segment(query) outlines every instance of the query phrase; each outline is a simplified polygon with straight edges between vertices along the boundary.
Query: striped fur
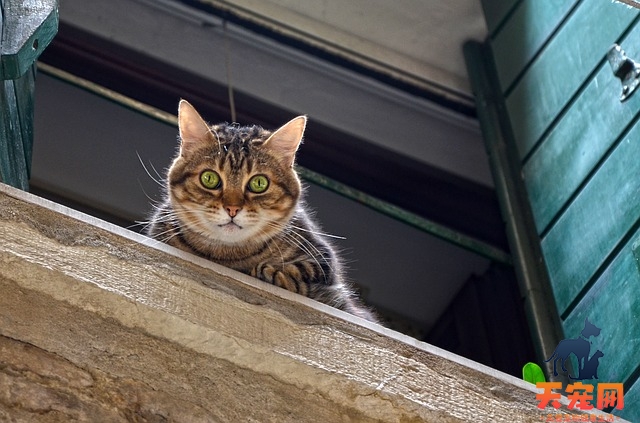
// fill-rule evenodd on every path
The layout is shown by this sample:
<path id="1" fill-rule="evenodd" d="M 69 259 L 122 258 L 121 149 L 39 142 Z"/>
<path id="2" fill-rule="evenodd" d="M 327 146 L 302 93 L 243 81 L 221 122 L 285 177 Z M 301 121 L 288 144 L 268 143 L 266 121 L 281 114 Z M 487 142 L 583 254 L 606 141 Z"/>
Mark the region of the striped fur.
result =
<path id="1" fill-rule="evenodd" d="M 157 207 L 146 229 L 148 235 L 182 249 L 288 290 L 314 299 L 372 321 L 377 321 L 374 315 L 358 299 L 344 277 L 342 264 L 334 249 L 310 217 L 301 198 L 302 192 L 300 181 L 293 167 L 296 151 L 302 139 L 306 121 L 305 116 L 297 117 L 273 133 L 256 126 L 221 125 L 208 126 L 189 103 L 183 100 L 179 107 L 180 149 L 168 172 L 166 200 Z M 256 175 L 265 176 L 269 187 L 263 192 L 252 192 L 249 181 Z M 207 188 L 200 179 L 204 171 L 215 171 L 219 177 L 219 186 Z"/>

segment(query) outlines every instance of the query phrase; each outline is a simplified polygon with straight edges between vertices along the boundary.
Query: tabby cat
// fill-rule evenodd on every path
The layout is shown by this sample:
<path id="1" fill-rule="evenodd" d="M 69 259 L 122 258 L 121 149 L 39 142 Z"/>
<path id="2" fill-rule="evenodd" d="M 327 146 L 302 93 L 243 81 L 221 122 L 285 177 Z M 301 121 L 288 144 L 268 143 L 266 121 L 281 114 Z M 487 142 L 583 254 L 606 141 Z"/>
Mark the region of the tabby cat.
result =
<path id="1" fill-rule="evenodd" d="M 375 315 L 361 303 L 343 276 L 343 265 L 333 248 L 310 217 L 301 198 L 302 190 L 299 179 L 293 167 L 296 152 L 302 140 L 306 124 L 306 116 L 298 116 L 275 131 L 269 131 L 257 126 L 243 126 L 224 124 L 209 126 L 186 100 L 179 103 L 179 121 L 180 149 L 168 171 L 166 199 L 157 208 L 146 229 L 148 235 L 181 249 L 258 278 L 264 281 L 322 302 L 372 321 L 377 321 Z"/>

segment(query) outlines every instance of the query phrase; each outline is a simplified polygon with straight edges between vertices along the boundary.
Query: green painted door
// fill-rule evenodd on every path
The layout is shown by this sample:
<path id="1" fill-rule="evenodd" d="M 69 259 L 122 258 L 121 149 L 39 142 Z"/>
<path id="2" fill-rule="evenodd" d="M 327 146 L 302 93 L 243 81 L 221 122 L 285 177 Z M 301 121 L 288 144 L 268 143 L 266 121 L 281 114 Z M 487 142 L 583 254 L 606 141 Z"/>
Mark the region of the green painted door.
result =
<path id="1" fill-rule="evenodd" d="M 622 382 L 625 389 L 625 408 L 611 411 L 631 421 L 640 421 L 640 274 L 638 264 L 640 250 L 640 91 L 624 102 L 620 101 L 622 86 L 606 60 L 607 51 L 615 43 L 620 45 L 630 58 L 640 60 L 640 11 L 618 2 L 598 0 L 562 0 L 552 1 L 524 0 L 503 3 L 503 9 L 495 7 L 496 1 L 483 0 L 490 36 L 484 47 L 483 66 L 492 76 L 502 126 L 507 147 L 512 153 L 509 160 L 524 194 L 532 239 L 540 249 L 549 287 L 566 338 L 578 338 L 587 318 L 602 330 L 599 336 L 590 338 L 591 348 L 605 352 L 598 365 L 598 382 Z M 517 215 L 505 213 L 505 219 L 523 219 Z M 492 106 L 478 101 L 478 108 Z M 503 170 L 494 168 L 494 174 L 499 175 Z"/>

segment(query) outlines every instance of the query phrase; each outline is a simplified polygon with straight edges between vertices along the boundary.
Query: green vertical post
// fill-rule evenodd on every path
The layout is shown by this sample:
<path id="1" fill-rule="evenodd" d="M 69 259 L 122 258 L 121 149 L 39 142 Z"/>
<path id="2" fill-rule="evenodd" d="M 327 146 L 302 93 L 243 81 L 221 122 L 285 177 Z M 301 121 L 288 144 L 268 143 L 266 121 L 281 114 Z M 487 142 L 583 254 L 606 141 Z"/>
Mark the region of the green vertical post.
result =
<path id="1" fill-rule="evenodd" d="M 28 189 L 32 153 L 35 75 L 36 70 L 35 61 L 52 40 L 58 28 L 58 0 L 0 0 L 0 181 L 24 190 Z"/>
<path id="2" fill-rule="evenodd" d="M 521 176 L 521 169 L 505 105 L 497 80 L 497 74 L 493 60 L 487 46 L 477 42 L 467 42 L 463 49 L 469 76 L 476 100 L 478 118 L 492 169 L 495 186 L 504 218 L 514 266 L 520 285 L 520 290 L 525 300 L 525 311 L 539 362 L 545 368 L 548 379 L 557 380 L 567 383 L 566 378 L 553 377 L 551 364 L 543 362 L 552 355 L 556 346 L 564 336 L 547 273 L 526 192 Z"/>

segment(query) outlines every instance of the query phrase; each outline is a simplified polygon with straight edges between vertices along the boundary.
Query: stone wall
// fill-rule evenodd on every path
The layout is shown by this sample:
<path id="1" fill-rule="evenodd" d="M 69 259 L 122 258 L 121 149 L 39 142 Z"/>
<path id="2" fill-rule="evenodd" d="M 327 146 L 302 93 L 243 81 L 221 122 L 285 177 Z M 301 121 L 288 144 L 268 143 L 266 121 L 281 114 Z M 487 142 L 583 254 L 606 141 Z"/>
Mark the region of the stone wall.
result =
<path id="1" fill-rule="evenodd" d="M 0 189 L 0 421 L 29 422 L 247 422 L 543 422 L 550 411 L 538 409 L 532 385 L 365 321 L 82 214 L 2 185 Z M 569 413 L 565 406 L 557 413 Z"/>

